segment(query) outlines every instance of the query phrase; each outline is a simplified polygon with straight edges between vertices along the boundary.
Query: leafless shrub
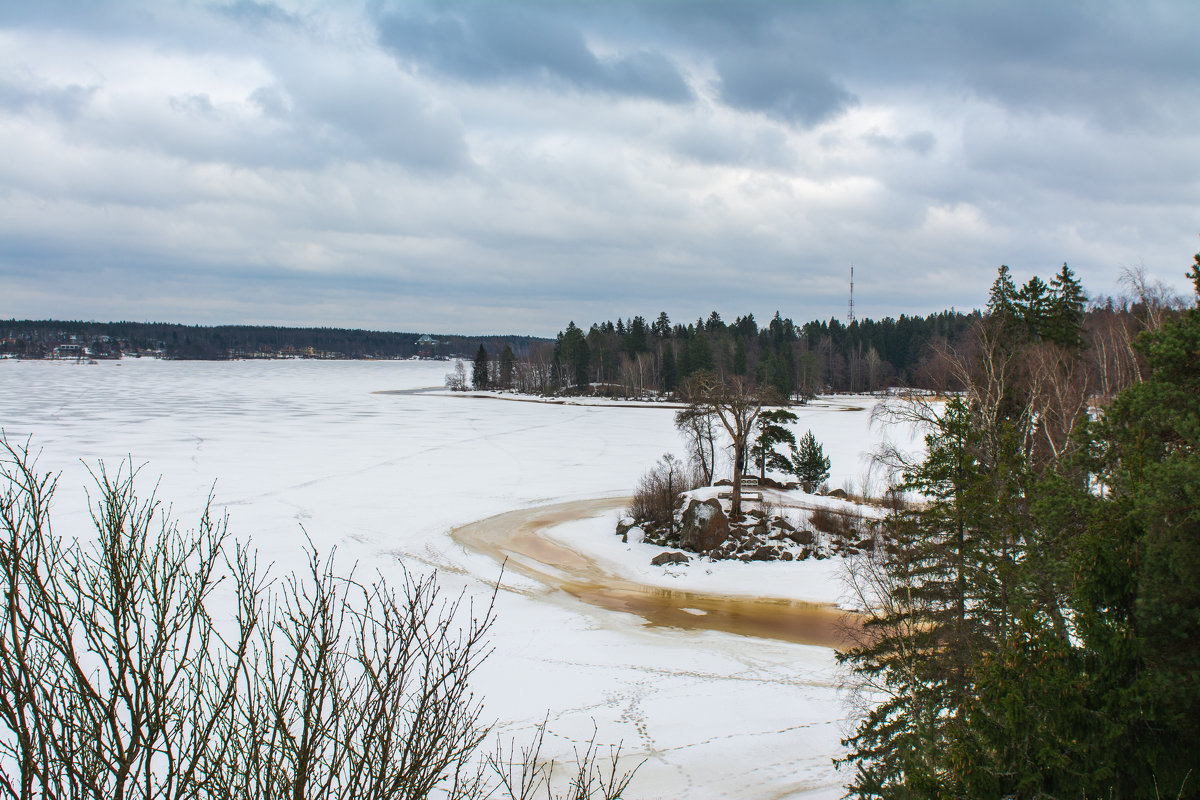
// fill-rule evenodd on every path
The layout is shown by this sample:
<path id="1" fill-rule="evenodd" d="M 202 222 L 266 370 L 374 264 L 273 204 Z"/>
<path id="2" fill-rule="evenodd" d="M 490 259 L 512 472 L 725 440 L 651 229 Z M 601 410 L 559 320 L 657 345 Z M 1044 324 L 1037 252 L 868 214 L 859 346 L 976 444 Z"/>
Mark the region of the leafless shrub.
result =
<path id="1" fill-rule="evenodd" d="M 574 764 L 566 765 L 566 793 L 554 794 L 555 774 L 558 762 L 544 759 L 541 754 L 547 722 L 543 722 L 536 730 L 530 744 L 517 751 L 515 745 L 510 743 L 507 748 L 498 741 L 494 754 L 488 756 L 488 765 L 499 780 L 499 788 L 505 797 L 514 800 L 530 800 L 543 794 L 550 800 L 620 800 L 643 761 L 628 771 L 621 766 L 621 745 L 609 746 L 607 758 L 601 758 L 601 746 L 597 744 L 597 731 L 593 728 L 593 734 L 582 750 L 575 749 Z M 608 761 L 608 769 L 602 766 L 603 761 Z"/>
<path id="2" fill-rule="evenodd" d="M 504 794 L 505 787 L 488 782 L 487 760 L 474 755 L 489 732 L 468 681 L 490 651 L 485 639 L 493 619 L 493 603 L 476 610 L 463 596 L 444 600 L 434 577 L 410 577 L 393 589 L 381 577 L 368 584 L 336 574 L 332 560 L 310 549 L 308 569 L 271 587 L 259 576 L 253 556 L 245 548 L 227 546 L 226 518 L 213 515 L 210 496 L 195 531 L 182 532 L 153 495 L 141 500 L 133 488 L 137 472 L 129 461 L 113 474 L 100 467 L 93 472 L 95 541 L 81 543 L 53 535 L 48 514 L 58 478 L 38 472 L 28 446 L 12 446 L 0 432 L 0 753 L 0 798 L 146 798 L 213 800 L 232 798 L 427 798 L 474 800 Z M 618 797 L 633 774 L 603 769 L 594 741 L 577 757 L 579 775 L 570 798 Z M 232 614 L 218 615 L 211 604 L 218 592 L 233 600 Z"/>
<path id="3" fill-rule="evenodd" d="M 677 497 L 684 491 L 694 488 L 691 475 L 686 467 L 675 457 L 669 453 L 664 455 L 654 467 L 642 476 L 634 493 L 629 512 L 635 520 L 652 522 L 667 529 L 672 535 L 678 531 L 674 513 Z"/>
<path id="4" fill-rule="evenodd" d="M 848 537 L 853 535 L 858 531 L 855 522 L 855 515 L 823 508 L 816 508 L 810 514 L 810 523 L 815 530 L 830 535 L 842 537 Z"/>

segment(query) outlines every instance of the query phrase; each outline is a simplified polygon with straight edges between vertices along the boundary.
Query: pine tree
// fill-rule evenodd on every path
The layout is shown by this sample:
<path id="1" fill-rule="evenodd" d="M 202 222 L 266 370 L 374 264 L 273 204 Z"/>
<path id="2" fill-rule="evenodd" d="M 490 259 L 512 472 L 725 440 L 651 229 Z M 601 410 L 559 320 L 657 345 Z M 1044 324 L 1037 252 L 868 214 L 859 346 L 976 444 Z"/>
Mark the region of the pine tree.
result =
<path id="1" fill-rule="evenodd" d="M 792 465 L 788 458 L 774 449 L 778 445 L 788 445 L 791 450 L 795 450 L 796 446 L 795 436 L 786 425 L 797 421 L 798 417 L 784 408 L 761 412 L 758 419 L 758 434 L 751 447 L 753 462 L 758 467 L 760 478 L 765 478 L 766 469 L 787 473 L 792 472 Z"/>
<path id="2" fill-rule="evenodd" d="M 824 454 L 822 446 L 817 442 L 810 429 L 801 439 L 798 448 L 792 453 L 792 471 L 805 491 L 811 493 L 829 477 L 830 459 Z"/>

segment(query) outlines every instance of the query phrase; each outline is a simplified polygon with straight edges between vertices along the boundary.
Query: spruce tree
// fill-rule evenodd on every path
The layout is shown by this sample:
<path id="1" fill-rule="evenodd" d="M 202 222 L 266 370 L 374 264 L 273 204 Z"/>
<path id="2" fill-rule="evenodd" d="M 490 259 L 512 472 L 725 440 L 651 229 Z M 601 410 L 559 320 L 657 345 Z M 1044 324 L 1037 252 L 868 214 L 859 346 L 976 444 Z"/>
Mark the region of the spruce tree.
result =
<path id="1" fill-rule="evenodd" d="M 677 388 L 678 382 L 677 368 L 673 345 L 668 341 L 663 343 L 663 347 L 660 370 L 661 386 L 663 391 L 668 392 L 672 392 Z"/>
<path id="2" fill-rule="evenodd" d="M 565 331 L 559 335 L 556 345 L 556 358 L 566 366 L 569 378 L 578 389 L 586 389 L 589 385 L 590 351 L 585 336 L 572 320 Z"/>
<path id="3" fill-rule="evenodd" d="M 811 493 L 829 477 L 830 459 L 824 454 L 822 446 L 817 442 L 810 429 L 801 439 L 797 449 L 793 450 L 792 457 L 792 471 L 805 491 Z"/>
<path id="4" fill-rule="evenodd" d="M 488 354 L 483 344 L 481 344 L 475 357 L 472 374 L 472 381 L 473 387 L 477 390 L 485 390 L 489 388 L 488 362 Z"/>
<path id="5" fill-rule="evenodd" d="M 1029 334 L 1035 339 L 1039 339 L 1043 337 L 1050 310 L 1050 299 L 1049 289 L 1043 280 L 1036 275 L 1025 284 L 1017 295 L 1016 308 Z"/>
<path id="6" fill-rule="evenodd" d="M 515 355 L 510 345 L 506 344 L 501 354 L 499 364 L 499 388 L 503 390 L 507 390 L 511 389 L 514 375 Z"/>
<path id="7" fill-rule="evenodd" d="M 736 341 L 733 359 L 732 369 L 735 374 L 742 375 L 747 375 L 747 357 L 746 346 L 744 338 L 739 337 Z"/>
<path id="8" fill-rule="evenodd" d="M 991 289 L 986 311 L 990 316 L 998 318 L 1006 324 L 1014 323 L 1018 317 L 1017 304 L 1017 291 L 1008 266 L 1002 264 L 998 270 L 998 275 Z"/>
<path id="9" fill-rule="evenodd" d="M 1147 796 L 1154 785 L 1166 796 L 1200 797 L 1194 760 L 1200 749 L 1200 306 L 1194 306 L 1138 341 L 1151 371 L 1147 379 L 1126 389 L 1115 399 L 1096 428 L 1104 502 L 1082 550 L 1084 631 L 1095 660 L 1093 694 L 1105 709 L 1102 729 L 1113 746 L 1105 776 L 1118 797 Z M 1190 276 L 1200 303 L 1200 257 Z"/>
<path id="10" fill-rule="evenodd" d="M 1077 349 L 1082 345 L 1083 318 L 1086 299 L 1080 283 L 1065 262 L 1061 270 L 1051 281 L 1044 338 L 1058 343 L 1068 348 Z"/>

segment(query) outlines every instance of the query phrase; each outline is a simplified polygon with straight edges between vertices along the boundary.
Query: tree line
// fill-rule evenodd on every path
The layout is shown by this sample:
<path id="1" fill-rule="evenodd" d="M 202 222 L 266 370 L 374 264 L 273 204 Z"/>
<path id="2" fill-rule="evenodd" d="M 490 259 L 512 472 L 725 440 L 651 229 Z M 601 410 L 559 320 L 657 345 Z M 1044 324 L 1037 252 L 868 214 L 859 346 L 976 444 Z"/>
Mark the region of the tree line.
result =
<path id="1" fill-rule="evenodd" d="M 658 396 L 678 393 L 689 377 L 709 372 L 723 379 L 738 376 L 754 386 L 770 387 L 782 398 L 804 400 L 822 392 L 872 392 L 903 386 L 942 392 L 961 391 L 966 387 L 950 355 L 974 347 L 974 333 L 984 316 L 979 310 L 966 313 L 950 310 L 924 316 L 855 320 L 847 325 L 835 318 L 799 325 L 778 313 L 762 327 L 751 314 L 726 323 L 716 311 L 690 324 L 673 323 L 665 311 L 649 322 L 642 315 L 593 324 L 586 330 L 571 322 L 553 340 L 511 357 L 489 347 L 476 353 L 473 386 L 542 394 L 591 393 L 623 397 Z M 1034 336 L 1059 343 L 1078 345 L 1085 355 L 1080 368 L 1088 371 L 1102 396 L 1110 397 L 1145 369 L 1145 361 L 1132 344 L 1139 330 L 1178 310 L 1178 304 L 1161 284 L 1150 285 L 1142 272 L 1128 272 L 1129 297 L 1088 300 L 1075 274 L 1065 265 L 1047 282 L 1036 276 L 1023 286 L 1016 286 L 1007 267 L 1002 267 L 998 301 L 1004 302 L 1000 312 L 1022 320 Z"/>
<path id="2" fill-rule="evenodd" d="M 896 450 L 881 456 L 896 474 L 895 491 L 906 500 L 878 528 L 881 547 L 857 557 L 850 575 L 869 618 L 859 644 L 838 656 L 856 678 L 864 713 L 857 730 L 846 739 L 851 796 L 863 798 L 1200 797 L 1197 755 L 1200 751 L 1200 305 L 1182 309 L 1157 289 L 1144 294 L 1140 309 L 1096 308 L 1084 315 L 1066 269 L 1048 284 L 1039 279 L 1017 289 L 1004 267 L 994 283 L 986 312 L 944 358 L 963 390 L 943 403 L 915 394 L 883 405 L 883 416 L 924 427 L 927 453 L 915 460 Z M 1125 313 L 1142 329 L 1130 340 L 1114 333 Z M 1200 254 L 1189 274 L 1200 302 Z"/>
<path id="3" fill-rule="evenodd" d="M 356 329 L 234 325 L 217 326 L 185 325 L 172 323 L 96 322 L 15 319 L 0 322 L 0 352 L 27 358 L 43 358 L 49 356 L 56 346 L 70 342 L 86 345 L 95 357 L 120 357 L 122 353 L 159 355 L 174 359 L 219 360 L 234 358 L 289 356 L 357 359 L 374 358 L 445 357 L 473 353 L 481 343 L 496 352 L 506 346 L 521 354 L 548 340 L 525 336 L 488 336 L 436 335 L 422 342 L 419 333 L 373 331 Z"/>

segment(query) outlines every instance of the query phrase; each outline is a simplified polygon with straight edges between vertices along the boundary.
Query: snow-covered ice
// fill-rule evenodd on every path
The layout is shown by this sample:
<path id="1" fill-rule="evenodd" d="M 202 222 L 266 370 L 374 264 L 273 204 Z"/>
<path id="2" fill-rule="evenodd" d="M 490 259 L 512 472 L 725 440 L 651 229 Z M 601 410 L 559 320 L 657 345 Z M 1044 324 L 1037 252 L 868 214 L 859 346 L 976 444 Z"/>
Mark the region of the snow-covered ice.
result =
<path id="1" fill-rule="evenodd" d="M 86 465 L 132 458 L 147 491 L 155 484 L 185 527 L 191 525 L 211 488 L 217 506 L 228 509 L 232 534 L 252 543 L 277 576 L 301 564 L 306 536 L 322 551 L 336 545 L 339 565 L 395 577 L 402 562 L 411 569 L 437 568 L 445 588 L 485 596 L 501 571 L 494 559 L 456 544 L 451 529 L 500 513 L 545 503 L 627 495 L 643 472 L 665 452 L 684 453 L 669 407 L 528 403 L 402 391 L 442 386 L 446 362 L 251 361 L 218 363 L 130 359 L 92 364 L 0 361 L 0 424 L 12 442 L 31 436 L 43 470 L 62 471 L 52 515 L 57 534 L 89 535 Z M 549 712 L 547 748 L 566 755 L 597 726 L 601 742 L 624 741 L 626 752 L 646 760 L 635 783 L 637 797 L 839 798 L 841 777 L 832 767 L 846 719 L 832 653 L 828 649 L 724 633 L 647 626 L 641 617 L 597 608 L 510 570 L 497 600 L 499 619 L 491 637 L 496 650 L 475 679 L 501 732 L 522 735 Z M 672 568 L 649 567 L 655 548 L 613 536 L 616 512 L 560 525 L 548 535 L 640 581 L 714 592 L 831 600 L 837 597 L 836 562 L 691 564 Z M 798 434 L 811 427 L 833 462 L 831 485 L 862 482 L 878 433 L 869 426 L 869 399 L 799 407 Z"/>

